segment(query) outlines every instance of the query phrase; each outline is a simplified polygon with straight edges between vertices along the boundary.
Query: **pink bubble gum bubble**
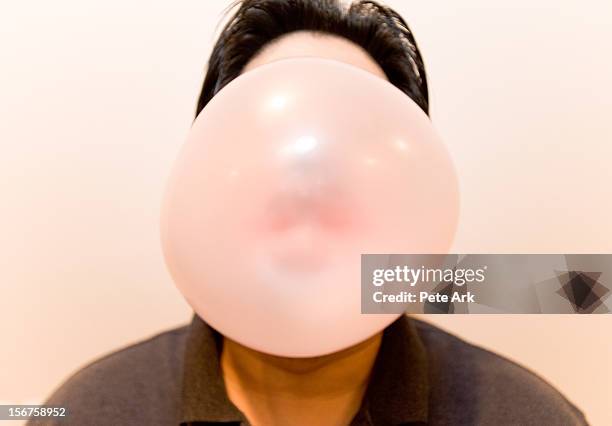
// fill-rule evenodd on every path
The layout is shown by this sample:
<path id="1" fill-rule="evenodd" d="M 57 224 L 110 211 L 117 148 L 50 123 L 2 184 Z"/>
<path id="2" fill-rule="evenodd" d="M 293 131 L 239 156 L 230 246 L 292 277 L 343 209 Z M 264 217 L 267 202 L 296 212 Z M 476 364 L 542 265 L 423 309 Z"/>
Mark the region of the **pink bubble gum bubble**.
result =
<path id="1" fill-rule="evenodd" d="M 290 357 L 316 356 L 335 352 L 358 343 L 379 332 L 397 318 L 397 314 L 361 315 L 360 290 L 360 255 L 368 253 L 446 253 L 451 246 L 458 220 L 459 199 L 457 179 L 450 157 L 425 113 L 405 94 L 385 80 L 352 66 L 328 59 L 300 58 L 282 60 L 255 68 L 232 81 L 215 96 L 196 119 L 173 170 L 162 209 L 162 243 L 167 265 L 178 288 L 200 317 L 227 337 L 261 352 Z"/>

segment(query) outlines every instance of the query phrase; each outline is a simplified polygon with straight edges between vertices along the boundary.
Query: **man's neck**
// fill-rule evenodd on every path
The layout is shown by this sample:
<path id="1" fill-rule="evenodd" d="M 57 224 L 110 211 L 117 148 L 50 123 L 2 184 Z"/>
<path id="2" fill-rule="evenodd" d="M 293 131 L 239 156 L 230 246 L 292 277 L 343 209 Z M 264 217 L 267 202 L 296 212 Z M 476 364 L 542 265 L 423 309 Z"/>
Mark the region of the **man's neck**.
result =
<path id="1" fill-rule="evenodd" d="M 245 414 L 251 424 L 271 426 L 279 425 L 296 426 L 317 424 L 323 426 L 347 425 L 359 409 L 368 383 L 369 377 L 381 343 L 382 332 L 355 346 L 334 354 L 312 358 L 286 358 L 264 354 L 245 347 L 227 338 L 224 339 L 221 361 L 223 376 L 230 400 Z"/>

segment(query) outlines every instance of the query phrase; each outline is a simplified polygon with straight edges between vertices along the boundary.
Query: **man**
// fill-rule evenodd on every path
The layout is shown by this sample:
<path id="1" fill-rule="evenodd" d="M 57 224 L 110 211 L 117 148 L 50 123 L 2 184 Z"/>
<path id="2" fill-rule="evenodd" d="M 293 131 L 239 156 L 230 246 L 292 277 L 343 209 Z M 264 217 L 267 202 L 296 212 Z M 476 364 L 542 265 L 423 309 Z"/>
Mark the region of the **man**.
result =
<path id="1" fill-rule="evenodd" d="M 354 346 L 333 354 L 310 358 L 286 358 L 261 353 L 223 336 L 196 315 L 190 325 L 164 333 L 98 360 L 75 375 L 54 394 L 47 404 L 68 407 L 67 424 L 157 425 L 184 424 L 327 425 L 530 425 L 582 425 L 586 422 L 581 412 L 543 380 L 521 367 L 496 355 L 468 344 L 428 324 L 403 316 L 381 332 Z M 266 63 L 293 57 L 310 56 L 334 59 L 363 69 L 394 84 L 427 112 L 428 94 L 424 66 L 414 38 L 403 19 L 392 10 L 369 1 L 356 2 L 346 8 L 331 0 L 247 0 L 242 3 L 221 34 L 212 53 L 197 110 L 198 114 L 219 90 L 236 77 Z"/>

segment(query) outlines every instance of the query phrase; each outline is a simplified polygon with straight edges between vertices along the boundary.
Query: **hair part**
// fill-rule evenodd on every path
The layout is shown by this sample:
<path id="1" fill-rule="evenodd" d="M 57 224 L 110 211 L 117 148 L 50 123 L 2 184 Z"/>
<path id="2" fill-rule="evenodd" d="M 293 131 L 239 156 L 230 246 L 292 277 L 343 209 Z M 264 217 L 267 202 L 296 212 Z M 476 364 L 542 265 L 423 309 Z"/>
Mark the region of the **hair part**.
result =
<path id="1" fill-rule="evenodd" d="M 381 67 L 389 81 L 416 102 L 425 113 L 429 112 L 427 80 L 423 61 L 415 40 L 407 24 L 397 12 L 372 0 L 355 1 L 346 8 L 339 0 L 243 0 L 233 4 L 239 8 L 223 29 L 213 49 L 208 62 L 208 68 L 197 105 L 196 116 L 220 89 L 240 75 L 246 65 L 264 46 L 283 35 L 298 31 L 310 31 L 343 37 L 362 47 Z"/>

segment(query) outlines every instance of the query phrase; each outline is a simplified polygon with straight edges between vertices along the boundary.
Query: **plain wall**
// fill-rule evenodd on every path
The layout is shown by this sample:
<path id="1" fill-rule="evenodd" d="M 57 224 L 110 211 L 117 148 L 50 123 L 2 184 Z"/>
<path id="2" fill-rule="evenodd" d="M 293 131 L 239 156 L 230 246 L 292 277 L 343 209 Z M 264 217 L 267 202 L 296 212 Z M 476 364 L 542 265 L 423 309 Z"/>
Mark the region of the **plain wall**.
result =
<path id="1" fill-rule="evenodd" d="M 165 270 L 158 238 L 159 203 L 168 171 L 190 126 L 207 59 L 226 1 L 63 1 L 0 2 L 0 390 L 0 402 L 41 402 L 69 373 L 102 354 L 188 321 L 190 311 Z M 461 222 L 454 248 L 455 252 L 612 253 L 612 110 L 611 3 L 606 1 L 397 1 L 388 2 L 408 20 L 423 52 L 430 80 L 433 121 L 446 141 L 460 173 L 462 192 Z M 582 408 L 593 425 L 612 425 L 612 366 L 612 316 L 441 316 L 428 319 L 471 341 L 496 350 L 538 372 Z"/>

